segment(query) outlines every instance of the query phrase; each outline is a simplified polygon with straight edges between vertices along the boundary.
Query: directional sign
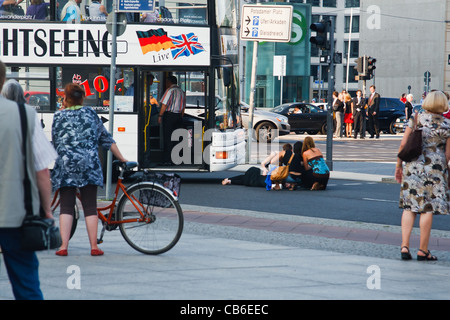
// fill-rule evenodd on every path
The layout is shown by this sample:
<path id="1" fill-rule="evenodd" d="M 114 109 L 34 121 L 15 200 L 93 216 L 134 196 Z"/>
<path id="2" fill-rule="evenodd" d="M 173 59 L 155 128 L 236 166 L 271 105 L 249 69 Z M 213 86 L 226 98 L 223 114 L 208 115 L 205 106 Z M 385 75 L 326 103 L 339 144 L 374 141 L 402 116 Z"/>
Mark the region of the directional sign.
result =
<path id="1" fill-rule="evenodd" d="M 137 12 L 150 11 L 154 11 L 155 5 L 154 7 L 155 0 L 118 0 L 118 11 L 121 12 Z"/>
<path id="2" fill-rule="evenodd" d="M 293 7 L 292 6 L 278 5 L 244 5 L 242 9 L 241 34 L 241 40 L 277 42 L 289 42 L 291 37 L 291 31 Z"/>

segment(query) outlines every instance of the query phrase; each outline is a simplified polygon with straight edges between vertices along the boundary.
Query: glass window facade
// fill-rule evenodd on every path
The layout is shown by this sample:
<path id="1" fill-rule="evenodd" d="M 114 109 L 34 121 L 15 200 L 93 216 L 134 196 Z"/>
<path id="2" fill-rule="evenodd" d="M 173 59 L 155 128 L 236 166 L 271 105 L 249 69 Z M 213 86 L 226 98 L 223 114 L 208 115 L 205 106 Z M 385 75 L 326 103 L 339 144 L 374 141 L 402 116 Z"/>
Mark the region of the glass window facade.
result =
<path id="1" fill-rule="evenodd" d="M 104 23 L 108 16 L 113 10 L 113 0 L 45 0 L 4 0 L 0 8 L 0 19 L 7 20 L 28 20 L 57 21 L 83 23 Z M 207 0 L 160 0 L 155 2 L 155 10 L 150 12 L 126 12 L 127 23 L 155 23 L 184 24 L 207 25 Z"/>
<path id="2" fill-rule="evenodd" d="M 286 3 L 293 6 L 294 10 L 293 16 L 291 41 L 287 43 L 266 42 L 258 44 L 258 57 L 255 102 L 255 106 L 272 108 L 282 103 L 307 100 L 309 98 L 310 82 L 310 55 L 309 28 L 311 20 L 311 7 L 303 4 Z M 275 77 L 273 67 L 274 56 L 286 56 L 286 76 L 282 77 Z M 245 74 L 251 75 L 252 65 L 252 57 L 254 42 L 247 41 L 245 56 L 246 54 Z M 249 101 L 251 79 L 248 77 L 245 83 L 245 93 L 244 101 Z M 275 3 L 279 5 L 282 3 Z"/>

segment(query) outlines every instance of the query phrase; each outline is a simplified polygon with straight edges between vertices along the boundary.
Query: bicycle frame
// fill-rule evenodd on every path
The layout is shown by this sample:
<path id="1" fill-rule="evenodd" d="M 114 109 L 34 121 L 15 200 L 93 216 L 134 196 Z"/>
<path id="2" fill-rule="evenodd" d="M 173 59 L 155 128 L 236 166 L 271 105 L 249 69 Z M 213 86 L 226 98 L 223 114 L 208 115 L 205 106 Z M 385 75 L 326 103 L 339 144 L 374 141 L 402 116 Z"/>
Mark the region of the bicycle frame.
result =
<path id="1" fill-rule="evenodd" d="M 151 222 L 151 220 L 148 216 L 146 219 L 147 212 L 142 212 L 146 210 L 141 203 L 134 196 L 132 197 L 127 193 L 127 189 L 123 182 L 123 178 L 119 177 L 116 187 L 113 200 L 108 206 L 102 207 L 97 207 L 97 211 L 99 219 L 103 222 L 109 225 L 118 225 L 123 223 L 138 222 Z M 130 219 L 126 219 L 118 221 L 112 219 L 116 203 L 120 201 L 121 197 L 117 202 L 119 191 L 122 190 L 122 197 L 126 196 L 130 201 L 139 213 L 141 218 Z M 107 217 L 101 212 L 110 210 Z"/>
<path id="2" fill-rule="evenodd" d="M 150 218 L 146 216 L 148 212 L 144 212 L 145 210 L 144 206 L 133 196 L 132 198 L 127 192 L 127 187 L 123 183 L 123 173 L 121 172 L 116 186 L 113 199 L 109 205 L 102 207 L 97 207 L 97 215 L 100 220 L 108 225 L 118 225 L 123 223 L 140 222 L 151 222 Z M 124 195 L 127 197 L 139 213 L 141 218 L 130 219 L 126 219 L 119 221 L 113 219 L 114 213 L 114 209 L 116 205 Z M 60 189 L 56 190 L 53 198 L 51 204 L 52 212 L 60 205 L 59 190 Z M 81 197 L 78 191 L 76 194 L 77 198 L 81 201 Z M 122 196 L 118 200 L 119 191 L 122 191 Z M 102 214 L 106 211 L 109 211 L 105 214 Z"/>

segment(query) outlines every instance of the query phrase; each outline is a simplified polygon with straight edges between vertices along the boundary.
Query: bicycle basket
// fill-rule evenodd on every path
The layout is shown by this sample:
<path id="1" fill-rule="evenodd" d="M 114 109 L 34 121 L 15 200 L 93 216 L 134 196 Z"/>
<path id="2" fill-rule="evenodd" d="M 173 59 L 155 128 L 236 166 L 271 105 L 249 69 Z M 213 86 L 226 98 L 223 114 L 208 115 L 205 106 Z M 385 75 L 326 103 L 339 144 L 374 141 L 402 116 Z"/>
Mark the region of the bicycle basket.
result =
<path id="1" fill-rule="evenodd" d="M 153 182 L 159 184 L 170 191 L 175 197 L 179 197 L 180 193 L 181 183 L 181 178 L 178 174 L 172 173 L 167 173 L 153 172 L 144 170 L 136 173 L 132 176 L 137 180 L 134 182 Z"/>

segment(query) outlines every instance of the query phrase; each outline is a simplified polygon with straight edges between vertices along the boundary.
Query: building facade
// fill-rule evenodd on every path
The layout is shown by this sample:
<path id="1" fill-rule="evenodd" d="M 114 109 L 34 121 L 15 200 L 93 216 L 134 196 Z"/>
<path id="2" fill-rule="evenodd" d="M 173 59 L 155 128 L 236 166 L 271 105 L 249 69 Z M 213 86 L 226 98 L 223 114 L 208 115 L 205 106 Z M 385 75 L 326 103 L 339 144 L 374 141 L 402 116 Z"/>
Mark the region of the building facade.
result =
<path id="1" fill-rule="evenodd" d="M 359 55 L 360 15 L 360 0 L 286 0 L 273 2 L 257 1 L 263 4 L 280 4 L 293 5 L 297 15 L 294 14 L 293 25 L 293 39 L 290 44 L 278 44 L 268 43 L 260 44 L 262 54 L 258 56 L 258 65 L 255 98 L 255 106 L 260 107 L 274 107 L 284 102 L 320 100 L 326 99 L 328 90 L 328 64 L 320 64 L 320 56 L 328 54 L 310 45 L 309 40 L 310 34 L 309 27 L 311 23 L 329 19 L 333 17 L 335 21 L 335 50 L 343 55 L 342 63 L 335 65 L 335 90 L 346 90 L 353 94 L 358 88 L 358 82 L 355 78 L 356 72 L 354 68 L 356 59 Z M 244 60 L 241 80 L 244 85 L 241 98 L 248 103 L 251 87 L 250 89 L 253 43 L 244 40 L 241 44 Z M 281 79 L 273 76 L 273 55 L 286 54 L 288 67 L 286 76 Z M 299 33 L 294 30 L 301 30 L 306 37 L 298 37 Z M 247 1 L 242 3 L 251 3 L 256 1 Z"/>
<path id="2" fill-rule="evenodd" d="M 377 59 L 374 79 L 370 83 L 375 83 L 378 92 L 382 95 L 388 97 L 398 97 L 403 93 L 413 93 L 415 103 L 419 103 L 423 93 L 431 89 L 450 91 L 450 26 L 448 22 L 450 18 L 450 0 L 432 0 L 428 1 L 412 0 L 398 0 L 394 1 L 384 0 L 371 1 L 367 0 L 361 0 L 361 9 L 360 55 L 368 55 Z M 429 71 L 431 81 L 427 84 L 425 75 Z"/>

